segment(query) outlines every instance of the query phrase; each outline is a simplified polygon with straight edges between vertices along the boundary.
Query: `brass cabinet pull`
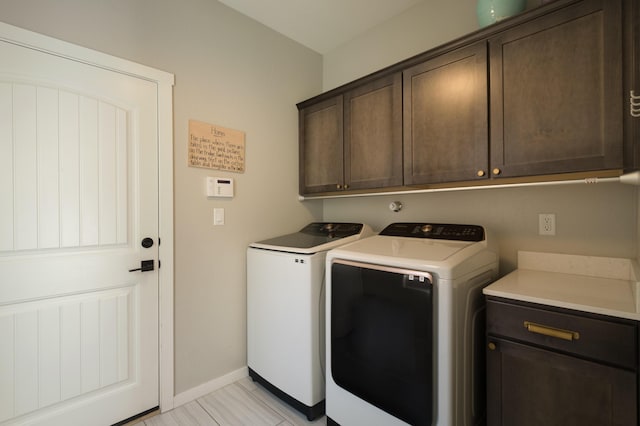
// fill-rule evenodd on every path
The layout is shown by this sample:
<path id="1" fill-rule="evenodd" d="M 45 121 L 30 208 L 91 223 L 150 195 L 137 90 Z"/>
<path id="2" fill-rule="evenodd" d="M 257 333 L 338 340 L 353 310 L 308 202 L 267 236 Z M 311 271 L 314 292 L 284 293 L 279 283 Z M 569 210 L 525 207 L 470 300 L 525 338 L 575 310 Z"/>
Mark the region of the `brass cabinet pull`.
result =
<path id="1" fill-rule="evenodd" d="M 494 168 L 492 171 L 493 174 L 495 175 L 499 175 L 501 172 L 502 171 L 498 168 Z"/>
<path id="2" fill-rule="evenodd" d="M 538 324 L 527 321 L 524 321 L 524 327 L 530 332 L 544 335 L 570 341 L 577 340 L 580 338 L 579 333 L 574 331 L 560 329 Z"/>
<path id="3" fill-rule="evenodd" d="M 479 177 L 483 177 L 485 175 L 485 171 L 483 170 L 478 170 L 477 172 L 477 176 Z"/>
<path id="4" fill-rule="evenodd" d="M 338 184 L 336 185 L 337 189 L 342 189 L 342 185 L 340 184 Z"/>

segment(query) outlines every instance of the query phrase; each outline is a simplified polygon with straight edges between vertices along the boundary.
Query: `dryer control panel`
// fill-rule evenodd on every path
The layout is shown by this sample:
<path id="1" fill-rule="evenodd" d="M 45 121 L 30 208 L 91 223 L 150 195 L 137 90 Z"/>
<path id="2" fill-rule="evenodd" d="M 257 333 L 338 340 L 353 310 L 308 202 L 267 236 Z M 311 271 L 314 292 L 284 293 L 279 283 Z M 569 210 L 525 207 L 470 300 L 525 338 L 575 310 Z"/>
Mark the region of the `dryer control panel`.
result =
<path id="1" fill-rule="evenodd" d="M 389 225 L 379 233 L 379 235 L 420 238 L 440 239 L 449 240 L 474 242 L 483 241 L 485 237 L 484 227 L 476 225 L 454 224 L 428 223 L 394 223 Z"/>

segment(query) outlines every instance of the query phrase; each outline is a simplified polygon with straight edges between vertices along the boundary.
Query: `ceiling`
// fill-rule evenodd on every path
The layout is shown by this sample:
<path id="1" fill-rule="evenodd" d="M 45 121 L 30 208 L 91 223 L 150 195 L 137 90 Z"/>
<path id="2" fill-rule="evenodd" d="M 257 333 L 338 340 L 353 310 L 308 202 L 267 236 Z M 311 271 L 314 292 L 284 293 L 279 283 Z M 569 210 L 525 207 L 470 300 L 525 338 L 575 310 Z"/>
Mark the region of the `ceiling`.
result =
<path id="1" fill-rule="evenodd" d="M 409 8 L 426 0 L 218 0 L 222 3 L 321 54 L 326 53 L 373 27 L 403 12 Z"/>

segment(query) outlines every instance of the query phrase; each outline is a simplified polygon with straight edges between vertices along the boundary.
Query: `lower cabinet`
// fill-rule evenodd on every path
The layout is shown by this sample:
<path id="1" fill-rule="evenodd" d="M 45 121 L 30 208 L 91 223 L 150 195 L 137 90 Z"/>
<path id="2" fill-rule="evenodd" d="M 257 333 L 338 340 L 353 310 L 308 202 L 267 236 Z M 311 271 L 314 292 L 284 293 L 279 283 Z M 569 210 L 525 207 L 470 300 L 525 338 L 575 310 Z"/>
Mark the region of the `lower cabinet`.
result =
<path id="1" fill-rule="evenodd" d="M 500 299 L 489 298 L 487 304 L 487 426 L 520 426 L 549 425 L 575 426 L 638 425 L 638 350 L 637 323 L 633 321 Z"/>

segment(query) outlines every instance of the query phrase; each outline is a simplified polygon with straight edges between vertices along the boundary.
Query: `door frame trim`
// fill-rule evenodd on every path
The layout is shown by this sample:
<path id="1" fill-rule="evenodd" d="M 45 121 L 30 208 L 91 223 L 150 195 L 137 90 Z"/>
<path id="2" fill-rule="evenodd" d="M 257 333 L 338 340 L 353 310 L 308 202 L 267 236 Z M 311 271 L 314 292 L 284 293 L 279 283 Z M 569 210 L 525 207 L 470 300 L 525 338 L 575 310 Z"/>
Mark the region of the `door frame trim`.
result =
<path id="1" fill-rule="evenodd" d="M 4 23 L 0 21 L 0 40 L 9 43 L 65 58 L 100 68 L 128 75 L 155 83 L 157 87 L 158 177 L 158 198 L 159 237 L 163 243 L 159 245 L 159 259 L 162 264 L 158 271 L 159 283 L 159 354 L 159 401 L 161 413 L 174 408 L 174 313 L 173 309 L 174 297 L 173 289 L 174 285 L 173 182 L 173 89 L 175 78 L 173 74 L 66 42 Z"/>

